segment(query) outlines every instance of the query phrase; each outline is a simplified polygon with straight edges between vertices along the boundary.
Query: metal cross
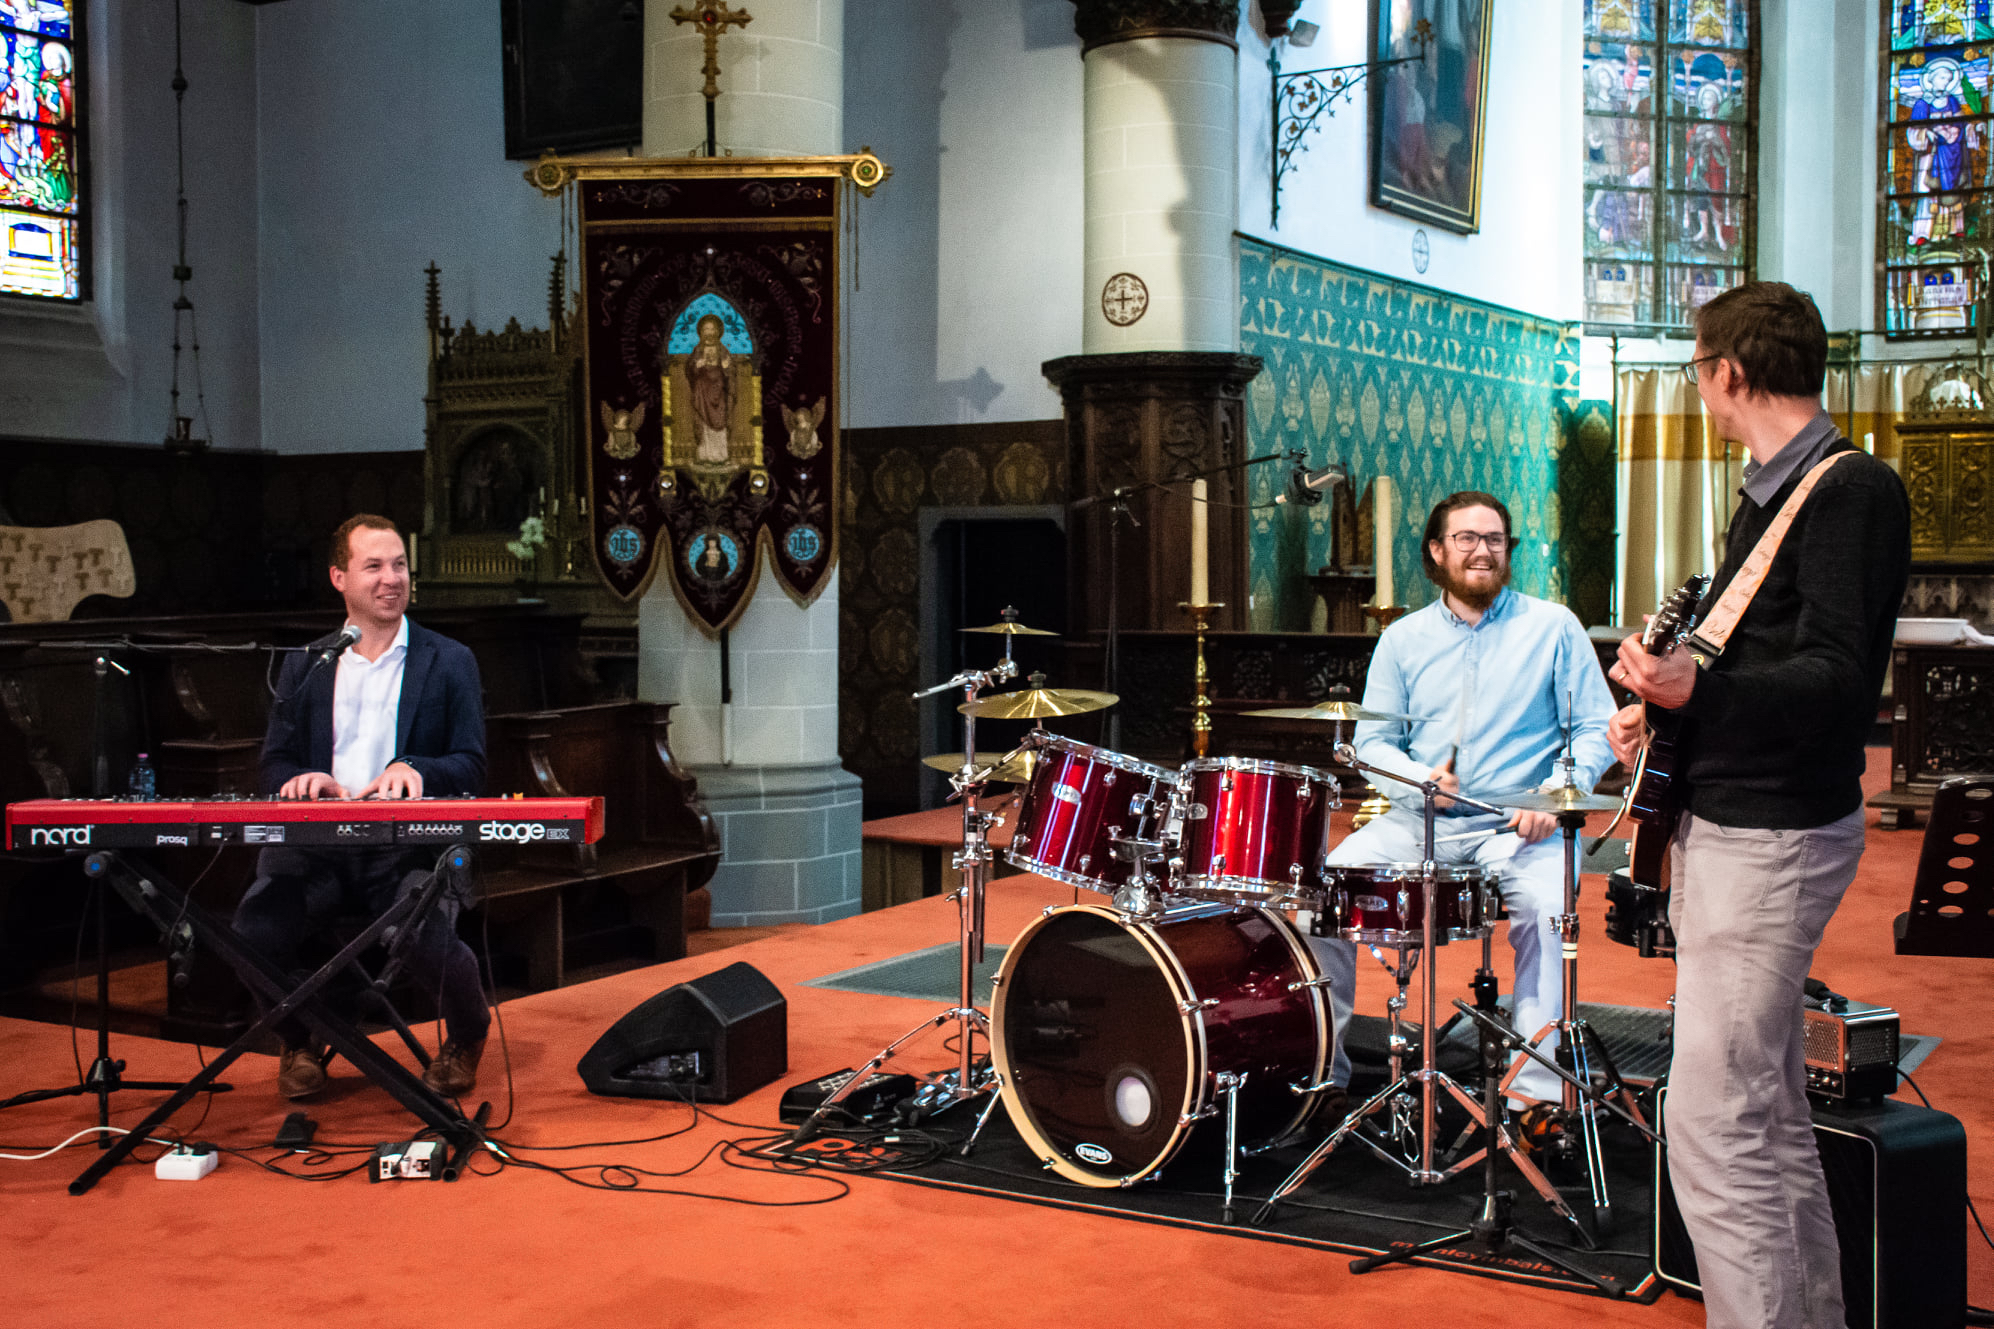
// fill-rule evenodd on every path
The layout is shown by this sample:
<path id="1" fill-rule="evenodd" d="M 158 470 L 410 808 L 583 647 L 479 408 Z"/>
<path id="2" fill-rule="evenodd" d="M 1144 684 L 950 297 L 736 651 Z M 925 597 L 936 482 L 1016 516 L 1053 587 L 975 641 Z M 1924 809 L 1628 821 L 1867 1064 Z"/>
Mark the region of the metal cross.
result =
<path id="1" fill-rule="evenodd" d="M 705 54 L 703 94 L 710 104 L 719 95 L 717 45 L 719 38 L 730 26 L 749 24 L 753 17 L 744 10 L 734 11 L 726 0 L 709 0 L 709 2 L 689 6 L 682 4 L 671 11 L 670 16 L 675 23 L 697 23 L 704 36 Z"/>

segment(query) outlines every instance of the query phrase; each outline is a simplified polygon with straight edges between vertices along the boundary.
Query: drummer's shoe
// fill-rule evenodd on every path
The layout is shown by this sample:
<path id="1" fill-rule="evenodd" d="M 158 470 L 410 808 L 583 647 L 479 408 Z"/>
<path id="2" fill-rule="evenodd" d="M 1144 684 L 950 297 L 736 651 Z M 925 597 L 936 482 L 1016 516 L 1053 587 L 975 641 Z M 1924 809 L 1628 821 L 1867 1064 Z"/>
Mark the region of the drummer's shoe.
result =
<path id="1" fill-rule="evenodd" d="M 1525 1109 L 1517 1119 L 1516 1131 L 1521 1145 L 1526 1153 L 1542 1157 L 1561 1153 L 1566 1145 L 1566 1128 L 1560 1103 L 1537 1102 Z"/>
<path id="2" fill-rule="evenodd" d="M 1350 1107 L 1347 1089 L 1340 1085 L 1331 1085 L 1321 1091 L 1318 1108 L 1313 1115 L 1313 1124 L 1325 1137 L 1334 1132 L 1344 1121 L 1348 1115 Z"/>

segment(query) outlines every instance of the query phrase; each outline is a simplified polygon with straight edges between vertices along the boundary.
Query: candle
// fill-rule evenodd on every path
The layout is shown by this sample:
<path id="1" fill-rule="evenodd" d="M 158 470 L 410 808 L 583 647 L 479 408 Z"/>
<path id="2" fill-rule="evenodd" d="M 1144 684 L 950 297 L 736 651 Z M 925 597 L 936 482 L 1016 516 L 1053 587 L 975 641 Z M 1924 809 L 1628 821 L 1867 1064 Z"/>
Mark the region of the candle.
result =
<path id="1" fill-rule="evenodd" d="M 1205 479 L 1195 479 L 1192 486 L 1191 537 L 1191 577 L 1190 602 L 1194 605 L 1210 604 L 1208 554 L 1208 488 Z"/>
<path id="2" fill-rule="evenodd" d="M 1386 607 L 1395 603 L 1393 555 L 1393 485 L 1390 477 L 1380 475 L 1374 483 L 1375 512 L 1374 517 L 1375 570 L 1376 580 L 1376 605 Z"/>

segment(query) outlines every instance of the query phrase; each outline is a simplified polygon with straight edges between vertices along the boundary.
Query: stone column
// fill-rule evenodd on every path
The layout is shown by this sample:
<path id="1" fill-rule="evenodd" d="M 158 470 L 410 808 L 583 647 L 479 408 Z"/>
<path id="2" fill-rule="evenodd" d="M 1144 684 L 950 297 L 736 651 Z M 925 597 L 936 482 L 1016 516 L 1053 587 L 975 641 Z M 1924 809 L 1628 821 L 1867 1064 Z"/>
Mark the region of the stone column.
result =
<path id="1" fill-rule="evenodd" d="M 1239 346 L 1235 233 L 1237 222 L 1237 0 L 1078 0 L 1075 23 L 1084 44 L 1085 224 L 1083 353 L 1092 354 L 1144 351 L 1233 351 Z"/>
<path id="2" fill-rule="evenodd" d="M 1114 552 L 1120 575 L 1116 618 L 1123 629 L 1185 630 L 1190 620 L 1176 607 L 1189 593 L 1189 484 L 1178 478 L 1247 459 L 1243 390 L 1261 368 L 1259 358 L 1240 354 L 1237 278 L 1237 0 L 1076 0 L 1075 24 L 1085 60 L 1085 265 L 1083 354 L 1045 362 L 1044 373 L 1063 394 L 1074 496 L 1104 495 L 1121 486 L 1142 487 L 1130 505 L 1140 525 L 1122 523 Z M 1248 575 L 1244 477 L 1232 471 L 1210 481 L 1211 591 L 1225 606 L 1213 620 L 1218 628 L 1245 627 Z M 1103 632 L 1108 620 L 1110 505 L 1103 501 L 1074 511 L 1068 538 L 1076 556 L 1070 604 L 1088 631 Z"/>
<path id="3" fill-rule="evenodd" d="M 837 748 L 839 582 L 836 574 L 808 609 L 795 605 L 766 567 L 749 606 L 730 632 L 731 746 L 722 743 L 720 646 L 693 626 L 662 579 L 645 595 L 639 610 L 639 696 L 681 703 L 673 716 L 674 751 L 694 773 L 722 837 L 722 859 L 711 885 L 715 926 L 751 926 L 793 921 L 820 922 L 858 912 L 860 905 L 860 781 L 840 766 Z M 843 0 L 793 0 L 755 5 L 750 25 L 729 29 L 719 42 L 720 88 L 716 121 L 719 152 L 739 156 L 827 155 L 842 152 Z M 647 0 L 643 152 L 653 156 L 682 156 L 705 141 L 704 42 L 690 24 L 673 24 L 669 12 L 684 0 Z"/>

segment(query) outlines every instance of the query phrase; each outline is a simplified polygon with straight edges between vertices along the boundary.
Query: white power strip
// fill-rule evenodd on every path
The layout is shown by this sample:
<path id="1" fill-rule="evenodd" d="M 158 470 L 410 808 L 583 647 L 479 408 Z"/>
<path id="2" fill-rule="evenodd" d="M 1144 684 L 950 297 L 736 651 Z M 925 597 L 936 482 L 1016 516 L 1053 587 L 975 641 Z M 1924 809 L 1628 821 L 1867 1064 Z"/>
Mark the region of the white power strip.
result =
<path id="1" fill-rule="evenodd" d="M 155 1174 L 158 1179 L 167 1180 L 198 1181 L 218 1168 L 219 1158 L 218 1152 L 213 1150 L 197 1153 L 181 1149 L 176 1149 L 158 1158 L 155 1167 Z"/>

